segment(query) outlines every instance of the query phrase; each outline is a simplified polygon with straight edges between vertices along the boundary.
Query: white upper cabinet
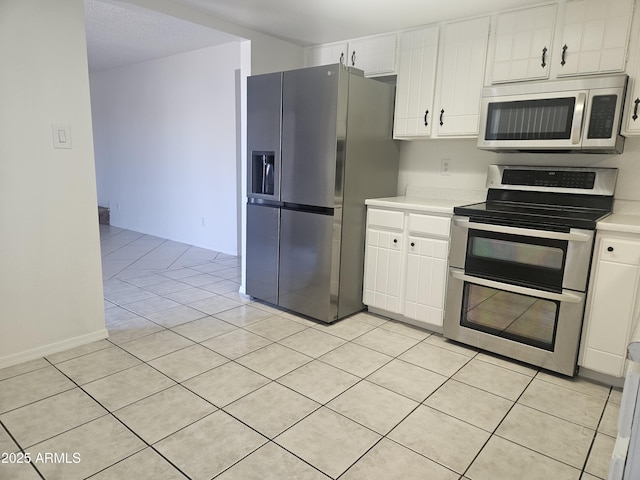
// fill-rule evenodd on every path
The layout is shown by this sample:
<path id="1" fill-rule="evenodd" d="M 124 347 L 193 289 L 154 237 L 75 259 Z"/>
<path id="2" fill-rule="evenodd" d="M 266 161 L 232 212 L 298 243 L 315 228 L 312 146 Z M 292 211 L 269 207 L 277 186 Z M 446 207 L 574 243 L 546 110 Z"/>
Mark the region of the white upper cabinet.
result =
<path id="1" fill-rule="evenodd" d="M 627 89 L 626 102 L 624 113 L 622 129 L 622 134 L 626 136 L 640 136 L 640 19 L 636 19 L 631 38 L 634 39 L 632 46 L 633 54 L 628 65 L 629 81 Z"/>
<path id="2" fill-rule="evenodd" d="M 431 128 L 434 116 L 434 91 L 435 85 L 439 27 L 434 26 L 412 31 L 403 32 L 400 37 L 400 41 L 396 95 L 394 133 L 394 138 L 419 137 L 427 137 L 431 135 Z"/>
<path id="3" fill-rule="evenodd" d="M 562 40 L 559 46 L 560 50 L 554 55 L 554 68 L 558 77 L 575 75 L 614 72 L 624 72 L 630 30 L 634 4 L 634 0 L 568 0 L 565 5 L 564 20 L 562 26 Z"/>
<path id="4" fill-rule="evenodd" d="M 436 91 L 434 123 L 436 136 L 477 136 L 481 93 L 484 77 L 490 17 L 482 17 L 475 19 L 447 24 L 443 26 L 440 49 L 441 55 L 438 62 L 438 77 Z"/>
<path id="5" fill-rule="evenodd" d="M 376 36 L 357 40 L 353 40 L 349 42 L 349 56 L 347 60 L 347 65 L 363 70 L 366 76 L 388 75 L 396 72 L 396 64 L 397 34 L 393 34 Z"/>
<path id="6" fill-rule="evenodd" d="M 339 63 L 345 64 L 348 53 L 348 46 L 347 42 L 341 42 L 339 43 L 335 43 L 319 45 L 305 48 L 304 52 L 305 60 L 305 66 L 309 67 Z"/>
<path id="7" fill-rule="evenodd" d="M 340 62 L 347 66 L 352 66 L 364 71 L 365 76 L 375 76 L 388 75 L 396 73 L 397 34 L 393 33 L 352 40 L 345 42 L 326 44 L 305 48 L 305 67 L 333 64 Z"/>
<path id="8" fill-rule="evenodd" d="M 477 136 L 480 99 L 483 84 L 490 17 L 483 17 L 470 20 L 446 24 L 441 27 L 435 26 L 403 33 L 400 42 L 400 57 L 396 88 L 396 101 L 394 138 L 447 137 Z"/>
<path id="9" fill-rule="evenodd" d="M 493 60 L 488 67 L 491 83 L 499 83 L 549 78 L 551 53 L 557 6 L 554 4 L 499 14 L 496 18 Z"/>

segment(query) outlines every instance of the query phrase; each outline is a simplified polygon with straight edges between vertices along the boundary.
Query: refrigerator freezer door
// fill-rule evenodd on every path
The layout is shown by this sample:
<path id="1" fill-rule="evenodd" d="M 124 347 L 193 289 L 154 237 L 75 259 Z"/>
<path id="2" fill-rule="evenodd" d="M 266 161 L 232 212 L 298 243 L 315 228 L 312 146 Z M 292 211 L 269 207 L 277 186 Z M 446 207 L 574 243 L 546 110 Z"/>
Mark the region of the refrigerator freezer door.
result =
<path id="1" fill-rule="evenodd" d="M 278 201 L 280 197 L 281 139 L 281 123 L 282 73 L 267 74 L 247 78 L 247 142 L 248 148 L 247 157 L 249 162 L 248 169 L 248 186 L 247 191 L 249 197 Z"/>
<path id="2" fill-rule="evenodd" d="M 278 265 L 280 209 L 277 207 L 248 204 L 247 208 L 246 275 L 246 291 L 249 295 L 273 304 L 278 304 Z"/>
<path id="3" fill-rule="evenodd" d="M 284 72 L 283 77 L 282 177 L 282 201 L 302 205 L 309 205 L 333 208 L 341 196 L 342 184 L 342 167 L 341 162 L 344 157 L 344 140 L 346 132 L 346 103 L 348 92 L 348 75 L 339 64 Z"/>
<path id="4" fill-rule="evenodd" d="M 297 210 L 282 209 L 281 214 L 281 242 L 279 296 L 279 306 L 325 322 L 333 322 L 337 317 L 337 289 L 334 285 L 337 281 L 337 259 L 333 243 L 335 239 L 339 242 L 339 232 L 334 232 L 334 216 Z"/>

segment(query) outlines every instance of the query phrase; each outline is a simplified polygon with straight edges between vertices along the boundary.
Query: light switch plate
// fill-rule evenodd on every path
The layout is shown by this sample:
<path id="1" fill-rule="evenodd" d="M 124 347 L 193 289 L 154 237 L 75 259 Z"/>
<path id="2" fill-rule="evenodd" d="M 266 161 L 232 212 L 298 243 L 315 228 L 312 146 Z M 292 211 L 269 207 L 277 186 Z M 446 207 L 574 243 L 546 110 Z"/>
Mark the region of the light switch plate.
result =
<path id="1" fill-rule="evenodd" d="M 71 149 L 72 147 L 70 128 L 70 125 L 66 124 L 52 124 L 53 148 Z"/>

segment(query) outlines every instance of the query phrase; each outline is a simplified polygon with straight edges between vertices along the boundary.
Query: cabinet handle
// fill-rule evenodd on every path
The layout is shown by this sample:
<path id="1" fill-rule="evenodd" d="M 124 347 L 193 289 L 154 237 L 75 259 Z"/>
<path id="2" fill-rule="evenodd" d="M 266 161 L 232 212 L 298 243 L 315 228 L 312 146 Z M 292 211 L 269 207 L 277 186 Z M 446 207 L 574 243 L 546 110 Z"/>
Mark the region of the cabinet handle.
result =
<path id="1" fill-rule="evenodd" d="M 614 248 L 612 246 L 608 246 L 610 247 L 607 247 L 607 251 L 609 252 L 613 252 L 614 250 Z"/>
<path id="2" fill-rule="evenodd" d="M 427 126 L 428 126 L 427 115 L 428 117 L 429 110 L 426 110 L 424 116 L 424 125 Z M 638 102 L 640 103 L 640 99 Z"/>
<path id="3" fill-rule="evenodd" d="M 443 126 L 443 119 L 444 109 L 442 109 L 440 113 L 440 126 Z"/>
<path id="4" fill-rule="evenodd" d="M 635 121 L 638 117 L 638 107 L 640 103 L 640 98 L 636 98 L 634 102 L 634 109 L 632 119 Z"/>
<path id="5" fill-rule="evenodd" d="M 340 56 L 339 64 L 344 65 L 344 57 L 345 55 L 343 51 Z"/>
<path id="6" fill-rule="evenodd" d="M 542 60 L 541 67 L 544 68 L 546 67 L 546 56 L 547 50 L 548 52 L 546 45 L 542 50 Z"/>
<path id="7" fill-rule="evenodd" d="M 562 53 L 561 64 L 563 67 L 566 63 L 565 59 L 566 55 L 566 52 L 568 48 L 569 47 L 565 44 L 562 49 Z"/>
<path id="8" fill-rule="evenodd" d="M 355 49 L 352 53 L 352 54 L 351 58 L 352 66 L 355 66 L 355 62 L 356 54 Z"/>

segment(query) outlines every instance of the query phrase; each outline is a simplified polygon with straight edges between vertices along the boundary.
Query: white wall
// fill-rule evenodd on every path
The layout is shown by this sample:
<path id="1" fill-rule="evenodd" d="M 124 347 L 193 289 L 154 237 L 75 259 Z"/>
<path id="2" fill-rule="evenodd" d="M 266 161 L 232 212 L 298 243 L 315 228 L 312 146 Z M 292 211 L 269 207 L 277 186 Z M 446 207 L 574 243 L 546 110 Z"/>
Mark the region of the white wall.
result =
<path id="1" fill-rule="evenodd" d="M 96 204 L 95 177 L 83 9 L 83 0 L 1 0 L 0 6 L 0 164 L 0 368 L 105 337 L 99 239 Z M 73 149 L 53 149 L 51 123 L 70 124 Z"/>
<path id="2" fill-rule="evenodd" d="M 117 226 L 234 255 L 238 253 L 237 176 L 236 70 L 240 68 L 240 43 L 235 42 L 91 74 L 91 92 L 99 204 L 111 207 L 111 223 Z"/>
<path id="3" fill-rule="evenodd" d="M 416 141 L 400 141 L 400 171 L 398 183 L 398 195 L 405 195 L 406 185 L 414 185 L 439 188 L 478 190 L 485 188 L 487 166 L 491 164 L 540 165 L 610 167 L 619 168 L 615 198 L 619 199 L 640 201 L 640 138 L 627 138 L 623 155 L 582 154 L 515 154 L 481 151 L 476 148 L 476 139 L 440 139 Z M 451 174 L 447 176 L 440 174 L 442 159 L 449 159 Z"/>

